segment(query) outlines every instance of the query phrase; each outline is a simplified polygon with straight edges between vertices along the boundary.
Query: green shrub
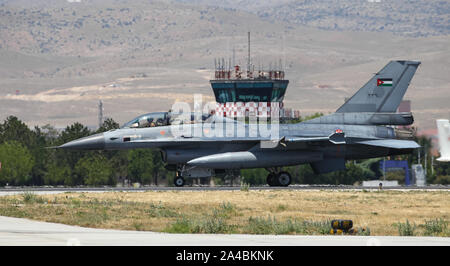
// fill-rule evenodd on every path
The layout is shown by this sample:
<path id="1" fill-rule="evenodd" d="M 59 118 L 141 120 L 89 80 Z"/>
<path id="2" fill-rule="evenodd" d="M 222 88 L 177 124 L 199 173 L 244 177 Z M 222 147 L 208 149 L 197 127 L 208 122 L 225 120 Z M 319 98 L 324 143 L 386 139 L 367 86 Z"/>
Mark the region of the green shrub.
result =
<path id="1" fill-rule="evenodd" d="M 428 220 L 429 221 L 426 220 L 424 225 L 420 225 L 425 229 L 424 235 L 429 236 L 438 236 L 444 233 L 444 234 L 447 233 L 448 235 L 448 222 L 441 218 L 442 219 Z"/>
<path id="2" fill-rule="evenodd" d="M 394 225 L 398 228 L 398 232 L 400 236 L 413 236 L 415 235 L 416 225 L 414 224 L 410 224 L 408 220 L 407 219 L 405 223 L 397 223 Z"/>
<path id="3" fill-rule="evenodd" d="M 182 219 L 178 219 L 163 231 L 171 233 L 191 233 L 190 221 L 183 217 Z"/>
<path id="4" fill-rule="evenodd" d="M 232 226 L 230 226 L 226 223 L 224 219 L 220 218 L 210 217 L 205 217 L 198 219 L 190 219 L 183 217 L 178 219 L 167 227 L 164 231 L 170 233 L 204 233 L 208 234 L 227 233 L 231 233 Z"/>
<path id="5" fill-rule="evenodd" d="M 247 224 L 246 231 L 253 234 L 294 234 L 328 234 L 330 230 L 330 221 L 303 221 L 288 219 L 284 221 L 278 221 L 274 218 L 268 217 L 267 219 L 263 218 L 255 217 L 257 218 L 250 217 Z"/>
<path id="6" fill-rule="evenodd" d="M 240 190 L 243 191 L 248 192 L 249 190 L 250 184 L 248 183 L 246 183 L 242 181 L 241 183 Z"/>
<path id="7" fill-rule="evenodd" d="M 164 206 L 163 206 L 161 202 L 160 201 L 158 205 L 151 203 L 150 206 L 150 208 L 145 212 L 149 213 L 150 217 L 177 217 L 180 215 L 175 211 L 170 209 Z"/>
<path id="8" fill-rule="evenodd" d="M 22 195 L 22 196 L 24 203 L 43 203 L 45 202 L 44 198 L 41 197 L 31 192 L 24 192 Z"/>
<path id="9" fill-rule="evenodd" d="M 436 177 L 436 179 L 432 182 L 435 184 L 449 185 L 450 183 L 450 175 L 440 175 Z"/>

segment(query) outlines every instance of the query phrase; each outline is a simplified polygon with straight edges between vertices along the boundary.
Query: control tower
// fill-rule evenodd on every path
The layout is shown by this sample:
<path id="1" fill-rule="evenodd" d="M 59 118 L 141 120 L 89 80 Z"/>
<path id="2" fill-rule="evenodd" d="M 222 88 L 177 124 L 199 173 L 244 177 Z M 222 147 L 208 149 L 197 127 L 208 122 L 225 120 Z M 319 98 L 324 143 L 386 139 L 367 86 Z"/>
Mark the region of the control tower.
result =
<path id="1" fill-rule="evenodd" d="M 216 100 L 216 115 L 227 117 L 240 117 L 245 116 L 270 117 L 276 113 L 280 114 L 280 112 L 283 107 L 283 100 L 289 81 L 285 79 L 285 75 L 280 62 L 279 67 L 271 67 L 267 70 L 260 69 L 256 71 L 251 63 L 250 54 L 250 35 L 249 33 L 248 56 L 248 63 L 245 71 L 238 65 L 231 66 L 231 59 L 227 62 L 223 59 L 215 60 L 215 70 L 214 79 L 210 81 Z"/>
<path id="2" fill-rule="evenodd" d="M 259 71 L 256 73 L 248 70 L 244 78 L 238 65 L 234 67 L 234 71 L 226 70 L 215 70 L 215 79 L 210 81 L 216 100 L 216 114 L 221 116 L 232 117 L 254 115 L 258 117 L 270 117 L 273 112 L 279 112 L 283 105 L 283 100 L 289 81 L 284 79 L 284 72 L 280 70 Z"/>

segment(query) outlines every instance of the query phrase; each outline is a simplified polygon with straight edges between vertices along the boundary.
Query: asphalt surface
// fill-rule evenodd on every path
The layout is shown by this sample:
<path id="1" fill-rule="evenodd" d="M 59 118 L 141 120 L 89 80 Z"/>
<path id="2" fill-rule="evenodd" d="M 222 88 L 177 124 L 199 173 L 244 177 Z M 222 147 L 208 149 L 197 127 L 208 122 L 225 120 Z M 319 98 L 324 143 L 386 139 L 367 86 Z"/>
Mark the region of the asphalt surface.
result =
<path id="1" fill-rule="evenodd" d="M 384 246 L 416 246 L 420 245 L 441 246 L 450 246 L 450 238 L 422 237 L 360 236 L 304 236 L 282 235 L 247 235 L 235 234 L 231 235 L 215 234 L 172 234 L 148 232 L 110 230 L 85 228 L 60 224 L 33 221 L 25 219 L 0 216 L 0 246 L 71 246 L 83 245 L 88 246 L 126 246 L 130 245 L 161 246 L 304 246 L 309 245 L 320 246 Z"/>
<path id="2" fill-rule="evenodd" d="M 19 194 L 25 192 L 32 192 L 38 194 L 47 194 L 67 192 L 117 192 L 121 191 L 130 192 L 157 191 L 232 191 L 241 190 L 241 186 L 196 186 L 174 187 L 165 187 L 148 186 L 139 188 L 129 187 L 16 187 L 0 188 L 0 196 L 15 194 Z M 351 186 L 341 185 L 336 186 L 328 185 L 292 185 L 288 187 L 274 187 L 264 186 L 250 187 L 249 190 L 356 190 L 354 191 L 363 190 L 378 190 L 378 188 L 374 187 Z M 394 187 L 383 187 L 383 190 L 450 190 L 450 186 L 426 186 L 422 187 L 410 186 L 398 186 Z"/>

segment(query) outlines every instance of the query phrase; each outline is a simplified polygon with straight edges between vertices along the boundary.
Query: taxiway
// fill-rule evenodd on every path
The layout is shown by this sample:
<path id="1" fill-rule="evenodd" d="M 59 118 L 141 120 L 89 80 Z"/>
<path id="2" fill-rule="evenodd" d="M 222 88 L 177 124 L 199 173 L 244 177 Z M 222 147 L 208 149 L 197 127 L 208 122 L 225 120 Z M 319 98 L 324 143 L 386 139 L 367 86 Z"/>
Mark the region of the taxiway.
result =
<path id="1" fill-rule="evenodd" d="M 114 230 L 97 229 L 42 222 L 25 219 L 0 216 L 0 246 L 76 246 L 80 245 L 87 246 L 161 246 L 307 246 L 389 246 L 450 246 L 450 238 L 430 237 L 406 237 L 384 236 L 306 236 L 282 235 L 254 235 L 232 234 L 227 235 L 221 234 L 173 234 L 149 232 Z"/>

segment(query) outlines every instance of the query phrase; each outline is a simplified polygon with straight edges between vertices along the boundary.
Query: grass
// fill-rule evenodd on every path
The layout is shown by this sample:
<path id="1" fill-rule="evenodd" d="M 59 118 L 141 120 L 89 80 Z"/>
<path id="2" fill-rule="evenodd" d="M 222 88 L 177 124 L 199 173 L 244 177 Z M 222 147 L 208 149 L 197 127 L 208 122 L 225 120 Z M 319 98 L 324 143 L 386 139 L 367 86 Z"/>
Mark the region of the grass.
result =
<path id="1" fill-rule="evenodd" d="M 414 236 L 415 234 L 416 228 L 417 228 L 415 224 L 411 224 L 407 219 L 405 223 L 398 223 L 394 224 L 398 229 L 398 234 L 401 236 Z"/>
<path id="2" fill-rule="evenodd" d="M 442 218 L 438 218 L 440 219 L 425 220 L 423 224 L 416 225 L 415 223 L 411 224 L 407 219 L 405 223 L 398 223 L 394 224 L 398 229 L 398 234 L 401 236 L 414 236 L 418 235 L 427 236 L 435 236 L 450 237 L 450 229 L 448 226 L 449 222 Z"/>
<path id="3" fill-rule="evenodd" d="M 449 222 L 444 220 L 445 219 L 439 218 L 441 219 L 428 220 L 427 222 L 427 219 L 423 225 L 418 225 L 423 228 L 424 228 L 425 232 L 424 234 L 426 235 L 433 236 L 449 236 L 450 234 Z"/>
<path id="4" fill-rule="evenodd" d="M 179 216 L 178 212 L 166 207 L 160 202 L 157 204 L 151 203 L 148 210 L 146 210 L 150 217 L 179 217 Z"/>
<path id="5" fill-rule="evenodd" d="M 241 180 L 240 190 L 243 191 L 248 192 L 250 187 L 250 184 L 246 183 L 242 181 Z"/>
<path id="6" fill-rule="evenodd" d="M 31 192 L 25 192 L 21 194 L 24 203 L 43 203 L 45 202 L 44 198 L 37 195 Z"/>
<path id="7" fill-rule="evenodd" d="M 328 234 L 330 230 L 330 221 L 303 221 L 288 219 L 279 222 L 276 218 L 272 217 L 263 218 L 257 217 L 256 218 L 250 217 L 248 221 L 247 229 L 246 229 L 249 233 L 256 234 L 297 234 L 306 235 L 319 234 L 321 235 Z"/>
<path id="8" fill-rule="evenodd" d="M 224 233 L 233 233 L 234 226 L 228 225 L 226 221 L 222 218 L 213 217 L 193 218 L 182 217 L 171 224 L 167 226 L 168 227 L 162 231 L 172 233 L 205 233 L 209 234 Z"/>
<path id="9" fill-rule="evenodd" d="M 242 191 L 189 191 L 137 192 L 73 193 L 65 193 L 39 196 L 31 193 L 0 197 L 0 215 L 24 218 L 96 228 L 183 233 L 227 233 L 270 234 L 328 234 L 330 229 L 329 221 L 335 219 L 351 219 L 359 234 L 384 235 L 449 236 L 450 191 L 351 191 L 341 190 L 337 191 L 325 190 L 321 191 L 295 190 L 244 190 Z"/>

